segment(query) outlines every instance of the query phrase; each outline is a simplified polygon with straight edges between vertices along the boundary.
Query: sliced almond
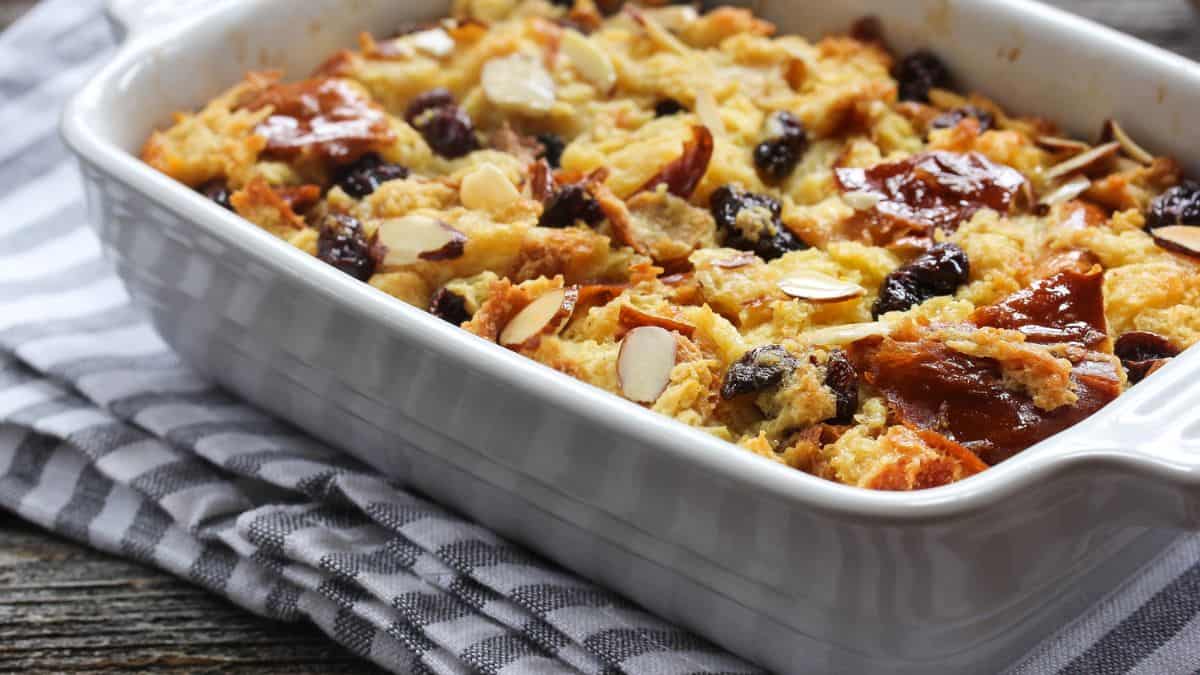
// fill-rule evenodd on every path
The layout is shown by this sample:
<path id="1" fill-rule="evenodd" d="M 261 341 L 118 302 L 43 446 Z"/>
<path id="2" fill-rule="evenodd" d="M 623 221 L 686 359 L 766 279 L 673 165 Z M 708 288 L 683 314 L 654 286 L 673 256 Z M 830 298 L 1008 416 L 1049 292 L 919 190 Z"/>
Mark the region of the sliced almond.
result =
<path id="1" fill-rule="evenodd" d="M 573 312 L 579 295 L 577 288 L 570 287 L 551 290 L 532 301 L 513 317 L 501 332 L 498 338 L 500 344 L 508 347 L 527 348 L 535 348 L 542 337 L 556 334 L 562 330 Z"/>
<path id="2" fill-rule="evenodd" d="M 407 38 L 415 48 L 435 58 L 442 58 L 452 53 L 457 43 L 444 28 L 438 27 L 431 29 L 417 32 Z"/>
<path id="3" fill-rule="evenodd" d="M 651 8 L 647 7 L 642 9 L 643 14 L 656 22 L 663 28 L 674 33 L 679 33 L 686 29 L 690 24 L 700 18 L 696 8 L 690 5 L 671 5 L 671 6 Z"/>
<path id="4" fill-rule="evenodd" d="M 1154 228 L 1150 233 L 1157 244 L 1163 248 L 1195 257 L 1200 257 L 1200 226 L 1177 225 Z"/>
<path id="5" fill-rule="evenodd" d="M 612 90 L 616 83 L 617 75 L 611 59 L 589 39 L 576 30 L 566 30 L 561 40 L 560 47 L 570 60 L 572 64 L 582 77 L 593 85 L 602 93 L 606 93 Z"/>
<path id="6" fill-rule="evenodd" d="M 695 111 L 701 123 L 715 136 L 725 136 L 726 130 L 718 106 L 711 92 L 706 88 L 701 88 L 696 92 Z"/>
<path id="7" fill-rule="evenodd" d="M 663 328 L 656 326 L 642 326 L 629 331 L 622 340 L 617 363 L 617 374 L 623 395 L 632 401 L 649 404 L 656 401 L 669 384 L 671 372 L 675 366 L 677 346 L 675 335 Z"/>
<path id="8" fill-rule="evenodd" d="M 686 337 L 692 337 L 696 328 L 690 324 L 668 318 L 647 313 L 627 304 L 623 304 L 620 308 L 618 320 L 622 326 L 633 328 L 644 326 L 655 326 L 678 332 Z"/>
<path id="9" fill-rule="evenodd" d="M 508 56 L 489 60 L 484 66 L 481 77 L 482 88 L 487 99 L 497 106 L 539 116 L 549 111 L 555 102 L 556 98 L 554 81 L 540 62 L 516 53 Z"/>
<path id="10" fill-rule="evenodd" d="M 1045 177 L 1052 180 L 1078 172 L 1090 170 L 1098 166 L 1103 162 L 1114 156 L 1120 149 L 1120 144 L 1116 141 L 1098 146 L 1052 167 L 1046 171 Z"/>
<path id="11" fill-rule="evenodd" d="M 1091 148 L 1089 144 L 1073 139 L 1049 136 L 1041 136 L 1036 139 L 1036 143 L 1043 148 L 1051 150 L 1055 152 L 1067 152 L 1078 153 L 1085 152 Z"/>
<path id="12" fill-rule="evenodd" d="M 842 201 L 857 211 L 868 211 L 874 208 L 884 197 L 882 194 L 863 190 L 855 190 L 842 194 Z"/>
<path id="13" fill-rule="evenodd" d="M 411 215 L 382 221 L 377 229 L 377 242 L 387 250 L 382 261 L 385 266 L 399 266 L 412 264 L 420 260 L 443 260 L 456 258 L 462 256 L 467 238 L 463 233 L 435 218 L 421 215 Z"/>
<path id="14" fill-rule="evenodd" d="M 1136 143 L 1114 119 L 1107 119 L 1104 124 L 1102 132 L 1102 141 L 1114 140 L 1120 144 L 1121 148 L 1128 157 L 1142 164 L 1148 165 L 1153 163 L 1155 157 Z"/>
<path id="15" fill-rule="evenodd" d="M 890 332 L 889 325 L 879 322 L 844 324 L 808 331 L 800 336 L 800 340 L 810 345 L 819 346 L 837 346 L 850 344 L 866 338 L 877 336 L 887 336 Z"/>
<path id="16" fill-rule="evenodd" d="M 744 252 L 728 258 L 719 259 L 712 262 L 714 266 L 726 269 L 735 269 L 754 264 L 760 260 L 754 253 Z"/>
<path id="17" fill-rule="evenodd" d="M 863 296 L 867 291 L 860 285 L 844 281 L 832 276 L 812 271 L 799 271 L 788 276 L 777 283 L 777 287 L 786 294 L 794 298 L 815 302 L 839 302 Z"/>
<path id="18" fill-rule="evenodd" d="M 661 48 L 683 55 L 689 54 L 689 48 L 660 24 L 655 17 L 630 4 L 624 5 L 624 11 L 632 17 L 646 32 L 648 37 Z"/>
<path id="19" fill-rule="evenodd" d="M 1092 184 L 1091 180 L 1084 176 L 1080 175 L 1073 178 L 1042 198 L 1038 203 L 1045 206 L 1051 206 L 1073 200 L 1087 190 Z"/>
<path id="20" fill-rule="evenodd" d="M 495 212 L 505 209 L 520 198 L 520 193 L 506 175 L 493 164 L 484 163 L 463 177 L 460 186 L 460 200 L 467 209 Z"/>

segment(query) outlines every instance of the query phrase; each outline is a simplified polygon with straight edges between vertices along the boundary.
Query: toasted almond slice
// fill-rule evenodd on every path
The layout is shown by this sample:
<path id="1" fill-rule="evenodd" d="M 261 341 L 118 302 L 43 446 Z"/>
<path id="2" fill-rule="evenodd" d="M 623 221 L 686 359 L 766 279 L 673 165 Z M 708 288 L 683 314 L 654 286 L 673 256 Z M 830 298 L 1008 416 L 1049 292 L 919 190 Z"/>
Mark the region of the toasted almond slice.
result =
<path id="1" fill-rule="evenodd" d="M 420 215 L 409 215 L 403 217 L 385 220 L 380 223 L 377 233 L 378 243 L 387 250 L 382 262 L 387 266 L 398 266 L 411 264 L 421 260 L 442 260 L 460 257 L 463 253 L 467 236 L 436 218 Z"/>
<path id="2" fill-rule="evenodd" d="M 1116 141 L 1098 146 L 1052 167 L 1046 171 L 1045 177 L 1052 180 L 1078 172 L 1089 170 L 1115 155 L 1120 149 L 1120 144 Z"/>
<path id="3" fill-rule="evenodd" d="M 612 90 L 616 83 L 617 75 L 611 59 L 589 39 L 576 30 L 566 30 L 561 40 L 560 47 L 570 60 L 576 70 L 602 93 L 606 93 Z"/>
<path id="4" fill-rule="evenodd" d="M 1178 225 L 1172 225 L 1153 229 L 1149 232 L 1157 244 L 1165 249 L 1185 254 L 1194 257 L 1200 257 L 1200 226 Z"/>
<path id="5" fill-rule="evenodd" d="M 711 92 L 706 88 L 701 88 L 696 92 L 695 111 L 701 123 L 715 136 L 723 136 L 727 132 L 720 114 L 718 106 Z"/>
<path id="6" fill-rule="evenodd" d="M 843 202 L 857 211 L 867 211 L 875 207 L 884 198 L 882 194 L 863 190 L 845 192 L 842 196 Z"/>
<path id="7" fill-rule="evenodd" d="M 854 323 L 832 326 L 807 332 L 800 336 L 800 340 L 808 344 L 816 346 L 837 346 L 849 344 L 872 336 L 887 336 L 890 332 L 890 328 L 887 324 L 880 322 L 870 322 L 866 323 Z"/>
<path id="8" fill-rule="evenodd" d="M 748 252 L 744 252 L 733 256 L 713 261 L 712 265 L 725 269 L 735 269 L 747 266 L 756 263 L 759 259 L 755 254 Z"/>
<path id="9" fill-rule="evenodd" d="M 420 31 L 411 35 L 407 38 L 415 48 L 435 58 L 442 58 L 452 53 L 456 45 L 455 41 L 446 30 L 440 27 L 436 27 L 428 30 Z"/>
<path id="10" fill-rule="evenodd" d="M 464 176 L 460 185 L 460 200 L 468 209 L 495 212 L 503 210 L 520 198 L 519 191 L 502 171 L 491 163 L 483 163 L 474 170 Z"/>
<path id="11" fill-rule="evenodd" d="M 685 55 L 689 53 L 690 49 L 676 37 L 668 31 L 652 16 L 630 4 L 625 4 L 624 9 L 646 32 L 648 37 L 660 47 L 678 54 Z"/>
<path id="12" fill-rule="evenodd" d="M 487 99 L 497 106 L 512 109 L 529 114 L 540 115 L 549 111 L 555 102 L 556 97 L 554 81 L 539 61 L 517 54 L 490 59 L 484 66 L 481 77 L 482 88 Z"/>
<path id="13" fill-rule="evenodd" d="M 1084 176 L 1080 175 L 1075 177 L 1063 184 L 1053 191 L 1040 199 L 1038 203 L 1047 206 L 1051 206 L 1073 200 L 1087 190 L 1092 184 L 1091 180 Z"/>
<path id="14" fill-rule="evenodd" d="M 675 366 L 677 346 L 675 335 L 659 326 L 642 326 L 629 331 L 622 340 L 617 363 L 617 372 L 621 390 L 625 397 L 636 402 L 649 404 L 656 401 L 669 384 L 671 372 Z"/>
<path id="15" fill-rule="evenodd" d="M 652 8 L 648 6 L 641 11 L 649 18 L 655 21 L 663 28 L 674 33 L 682 32 L 686 27 L 699 18 L 696 8 L 691 5 L 673 5 L 669 6 Z"/>
<path id="16" fill-rule="evenodd" d="M 1042 147 L 1057 152 L 1069 152 L 1078 153 L 1085 152 L 1091 148 L 1089 144 L 1073 139 L 1050 136 L 1039 136 L 1036 140 L 1037 144 Z"/>
<path id="17" fill-rule="evenodd" d="M 627 304 L 620 306 L 618 321 L 623 326 L 634 328 L 644 326 L 655 326 L 678 332 L 686 337 L 692 337 L 696 328 L 690 324 L 647 313 Z"/>
<path id="18" fill-rule="evenodd" d="M 777 283 L 778 288 L 786 294 L 794 298 L 816 302 L 839 302 L 863 296 L 867 291 L 860 285 L 844 281 L 828 275 L 812 271 L 803 270 L 789 275 Z"/>
<path id="19" fill-rule="evenodd" d="M 560 332 L 573 312 L 579 295 L 577 287 L 569 287 L 551 290 L 532 301 L 511 319 L 500 334 L 498 340 L 501 345 L 519 348 L 535 348 L 542 337 Z"/>
<path id="20" fill-rule="evenodd" d="M 1121 148 L 1129 158 L 1146 165 L 1153 164 L 1154 156 L 1135 142 L 1115 120 L 1110 118 L 1104 124 L 1101 136 L 1104 141 L 1114 140 L 1120 144 Z"/>

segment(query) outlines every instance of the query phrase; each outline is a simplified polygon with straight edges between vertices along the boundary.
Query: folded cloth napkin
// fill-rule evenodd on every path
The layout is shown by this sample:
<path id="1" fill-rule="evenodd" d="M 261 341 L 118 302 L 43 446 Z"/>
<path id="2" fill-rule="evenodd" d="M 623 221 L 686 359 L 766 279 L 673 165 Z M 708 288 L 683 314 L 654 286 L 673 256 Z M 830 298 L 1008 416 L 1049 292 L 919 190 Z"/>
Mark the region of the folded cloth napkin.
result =
<path id="1" fill-rule="evenodd" d="M 479 526 L 373 474 L 355 461 L 230 397 L 190 373 L 133 308 L 104 261 L 87 223 L 74 166 L 55 136 L 56 111 L 112 49 L 98 0 L 48 0 L 0 37 L 0 264 L 0 505 L 41 526 L 99 549 L 152 564 L 213 591 L 258 614 L 291 621 L 307 620 L 353 651 L 397 673 L 753 673 L 758 669 L 643 611 L 635 605 L 526 552 Z M 1024 673 L 1180 672 L 1200 666 L 1200 542 L 1186 536 L 1142 573 L 1014 667 Z"/>

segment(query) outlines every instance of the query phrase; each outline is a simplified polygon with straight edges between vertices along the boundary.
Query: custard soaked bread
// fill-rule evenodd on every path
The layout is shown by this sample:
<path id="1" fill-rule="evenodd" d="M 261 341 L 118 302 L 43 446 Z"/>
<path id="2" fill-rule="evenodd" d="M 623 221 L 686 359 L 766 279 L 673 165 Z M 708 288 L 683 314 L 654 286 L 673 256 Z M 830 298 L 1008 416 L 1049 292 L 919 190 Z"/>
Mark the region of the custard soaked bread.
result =
<path id="1" fill-rule="evenodd" d="M 744 9 L 594 5 L 592 1 L 460 0 L 451 18 L 428 25 L 381 28 L 300 81 L 260 71 L 146 141 L 144 160 L 271 233 L 365 283 L 530 358 L 790 467 L 846 484 L 899 491 L 940 485 L 971 476 L 1088 416 L 1200 338 L 1200 185 L 1181 179 L 1177 163 L 1141 149 L 1115 122 L 1107 124 L 1094 144 L 1064 138 L 1049 120 L 1011 115 L 984 97 L 955 93 L 952 72 L 931 52 L 894 56 L 870 24 L 816 42 L 785 35 Z"/>

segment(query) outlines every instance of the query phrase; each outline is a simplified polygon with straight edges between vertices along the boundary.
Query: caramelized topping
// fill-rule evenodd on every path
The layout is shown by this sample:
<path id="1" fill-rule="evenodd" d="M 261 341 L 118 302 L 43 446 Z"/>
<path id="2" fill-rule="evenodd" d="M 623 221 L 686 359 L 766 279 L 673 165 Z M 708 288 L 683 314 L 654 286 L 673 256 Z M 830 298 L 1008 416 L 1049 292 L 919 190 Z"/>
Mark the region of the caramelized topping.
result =
<path id="1" fill-rule="evenodd" d="M 1098 267 L 1084 272 L 1074 269 L 1065 269 L 1047 278 L 1041 279 L 994 305 L 979 308 L 971 318 L 977 326 L 1018 330 L 1026 335 L 1027 341 L 1039 343 L 1074 343 L 1094 349 L 1107 338 L 1107 325 L 1104 312 L 1103 273 Z"/>
<path id="2" fill-rule="evenodd" d="M 915 233 L 930 237 L 935 227 L 951 232 L 981 209 L 988 208 L 1004 213 L 1008 211 L 1018 190 L 1026 182 L 1022 174 L 1011 168 L 994 163 L 979 153 L 962 154 L 942 151 L 921 154 L 896 162 L 880 164 L 868 169 L 839 167 L 834 173 L 842 191 L 874 194 L 880 197 L 873 209 L 859 213 L 856 219 L 870 239 L 878 244 L 886 244 L 902 236 Z"/>
<path id="3" fill-rule="evenodd" d="M 382 110 L 347 82 L 336 78 L 317 78 L 291 84 L 274 83 L 257 95 L 246 107 L 254 111 L 269 106 L 273 113 L 254 130 L 267 139 L 266 151 L 272 155 L 289 158 L 307 150 L 339 164 L 351 163 L 373 148 L 392 140 L 393 134 Z"/>
<path id="4" fill-rule="evenodd" d="M 666 184 L 668 192 L 684 199 L 690 197 L 707 171 L 713 152 L 713 138 L 711 133 L 705 126 L 694 126 L 692 130 L 693 138 L 685 142 L 680 157 L 666 165 L 640 188 L 639 192 L 655 189 L 659 184 Z"/>

